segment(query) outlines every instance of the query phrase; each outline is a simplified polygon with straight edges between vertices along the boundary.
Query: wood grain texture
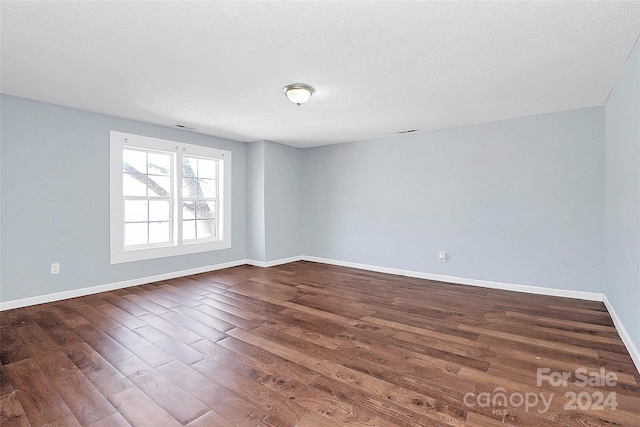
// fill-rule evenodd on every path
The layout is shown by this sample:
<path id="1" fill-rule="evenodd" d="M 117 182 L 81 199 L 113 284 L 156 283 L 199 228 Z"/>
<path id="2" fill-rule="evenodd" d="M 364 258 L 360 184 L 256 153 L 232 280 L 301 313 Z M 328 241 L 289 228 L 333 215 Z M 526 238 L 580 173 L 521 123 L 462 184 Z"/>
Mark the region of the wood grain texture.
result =
<path id="1" fill-rule="evenodd" d="M 0 399 L 0 425 L 7 427 L 28 427 L 31 425 L 28 420 L 26 415 L 16 395 L 10 395 Z"/>
<path id="2" fill-rule="evenodd" d="M 301 261 L 270 268 L 242 266 L 0 313 L 0 426 L 164 427 L 255 426 L 292 427 L 379 426 L 574 426 L 640 426 L 640 378 L 603 303 L 487 289 L 404 277 Z M 567 393 L 584 394 L 581 402 L 614 392 L 617 408 L 567 408 Z M 541 396 L 548 400 L 547 408 L 492 399 L 500 391 L 509 396 Z M 537 383 L 539 368 L 572 374 L 567 384 Z M 615 384 L 576 384 L 576 369 L 584 369 L 596 382 L 602 375 L 615 374 Z"/>
<path id="3" fill-rule="evenodd" d="M 139 390 L 135 388 L 130 388 L 111 397 L 111 402 L 118 410 L 121 415 L 132 425 L 138 427 L 154 427 L 156 426 L 177 427 L 183 425 L 166 412 L 149 397 Z"/>
<path id="4" fill-rule="evenodd" d="M 30 354 L 19 335 L 16 332 L 14 327 L 10 325 L 0 327 L 0 363 L 6 365 L 26 359 L 30 357 Z"/>
<path id="5" fill-rule="evenodd" d="M 70 410 L 33 358 L 29 358 L 19 362 L 13 363 L 6 366 L 7 378 L 12 382 L 19 401 L 28 419 L 32 426 L 43 426 L 54 422 L 71 414 Z"/>
<path id="6" fill-rule="evenodd" d="M 67 405 L 77 420 L 83 425 L 95 422 L 116 412 L 114 408 L 103 395 L 93 385 L 90 381 L 73 363 L 65 354 L 59 350 L 54 352 L 41 354 L 35 357 L 36 362 Z"/>

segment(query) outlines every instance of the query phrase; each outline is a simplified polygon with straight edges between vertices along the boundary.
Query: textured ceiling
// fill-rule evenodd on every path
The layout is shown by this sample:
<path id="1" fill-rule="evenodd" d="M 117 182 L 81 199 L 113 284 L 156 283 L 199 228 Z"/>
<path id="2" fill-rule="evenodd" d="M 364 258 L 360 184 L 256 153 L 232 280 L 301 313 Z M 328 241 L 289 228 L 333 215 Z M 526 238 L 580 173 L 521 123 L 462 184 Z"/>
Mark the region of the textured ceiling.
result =
<path id="1" fill-rule="evenodd" d="M 1 92 L 8 94 L 167 126 L 186 125 L 198 132 L 242 141 L 267 140 L 303 147 L 385 137 L 406 129 L 431 130 L 603 104 L 640 32 L 640 1 L 614 2 L 232 2 L 23 2 L 1 1 Z M 283 85 L 303 81 L 317 89 L 309 102 L 299 107 L 289 102 L 281 91 Z"/>

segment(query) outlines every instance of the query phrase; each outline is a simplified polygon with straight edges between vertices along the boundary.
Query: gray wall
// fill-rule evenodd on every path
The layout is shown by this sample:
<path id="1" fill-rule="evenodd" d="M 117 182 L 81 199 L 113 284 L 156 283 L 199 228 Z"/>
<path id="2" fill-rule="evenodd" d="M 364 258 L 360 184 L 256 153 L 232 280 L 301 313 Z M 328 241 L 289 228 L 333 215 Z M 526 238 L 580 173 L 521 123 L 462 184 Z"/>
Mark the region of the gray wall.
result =
<path id="1" fill-rule="evenodd" d="M 604 107 L 584 109 L 362 142 L 312 148 L 304 151 L 304 254 L 319 257 L 466 278 L 585 291 L 600 291 L 603 277 L 604 129 Z M 450 254 L 449 262 L 439 262 L 436 255 L 442 249 Z"/>
<path id="2" fill-rule="evenodd" d="M 266 261 L 270 261 L 302 255 L 301 238 L 301 208 L 302 186 L 301 178 L 302 174 L 302 150 L 292 147 L 266 141 L 265 152 L 265 177 Z"/>
<path id="3" fill-rule="evenodd" d="M 606 274 L 603 289 L 636 345 L 640 349 L 640 153 L 640 43 L 636 43 L 634 50 L 620 76 L 606 104 L 606 193 L 605 216 L 606 255 Z"/>
<path id="4" fill-rule="evenodd" d="M 265 221 L 265 141 L 258 141 L 247 144 L 247 251 L 247 258 L 252 260 L 264 262 L 266 260 Z"/>
<path id="5" fill-rule="evenodd" d="M 299 256 L 302 254 L 300 228 L 302 214 L 300 204 L 302 192 L 301 178 L 302 174 L 302 150 L 292 147 L 268 141 L 256 141 L 248 144 L 247 159 L 247 257 L 251 260 L 266 262 Z"/>
<path id="6" fill-rule="evenodd" d="M 2 300 L 6 301 L 133 279 L 237 260 L 246 258 L 246 144 L 218 138 L 8 96 L 1 95 L 2 162 L 1 169 L 2 214 L 1 269 L 0 277 Z M 225 149 L 233 152 L 232 179 L 232 248 L 227 250 L 114 265 L 109 264 L 109 130 L 115 130 Z M 61 274 L 49 275 L 52 262 L 61 262 Z"/>

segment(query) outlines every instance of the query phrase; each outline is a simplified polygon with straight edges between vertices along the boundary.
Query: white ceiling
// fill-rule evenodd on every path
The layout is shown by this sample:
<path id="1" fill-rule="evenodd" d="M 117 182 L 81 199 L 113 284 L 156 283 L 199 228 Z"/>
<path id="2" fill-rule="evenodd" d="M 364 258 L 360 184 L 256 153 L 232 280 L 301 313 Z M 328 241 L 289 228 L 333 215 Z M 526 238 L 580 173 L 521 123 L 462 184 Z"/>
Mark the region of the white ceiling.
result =
<path id="1" fill-rule="evenodd" d="M 1 92 L 8 94 L 167 126 L 186 125 L 198 132 L 242 141 L 269 140 L 304 147 L 384 137 L 412 127 L 424 131 L 604 104 L 640 32 L 640 1 L 604 2 L 246 2 L 217 1 L 201 2 L 25 2 L 1 1 Z M 317 90 L 309 102 L 299 107 L 289 102 L 281 90 L 288 83 L 305 82 Z"/>

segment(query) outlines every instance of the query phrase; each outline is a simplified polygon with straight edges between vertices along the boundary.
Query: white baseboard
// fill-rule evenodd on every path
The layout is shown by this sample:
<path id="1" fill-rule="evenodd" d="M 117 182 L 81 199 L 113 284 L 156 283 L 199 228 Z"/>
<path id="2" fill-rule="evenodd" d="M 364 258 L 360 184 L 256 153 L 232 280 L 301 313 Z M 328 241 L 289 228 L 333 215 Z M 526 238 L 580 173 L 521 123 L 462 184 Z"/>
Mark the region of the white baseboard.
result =
<path id="1" fill-rule="evenodd" d="M 617 314 L 613 306 L 605 294 L 604 299 L 604 303 L 613 321 L 615 326 L 633 361 L 639 373 L 640 371 L 640 352 L 634 343 Z"/>
<path id="2" fill-rule="evenodd" d="M 247 259 L 243 259 L 235 261 L 184 270 L 157 275 L 137 278 L 124 281 L 71 290 L 8 301 L 0 301 L 0 311 L 57 301 L 78 297 L 134 286 L 206 272 L 248 264 L 261 267 L 270 267 L 302 260 L 302 256 L 294 257 L 266 262 Z"/>
<path id="3" fill-rule="evenodd" d="M 605 294 L 590 292 L 569 290 L 526 285 L 522 285 L 450 276 L 426 273 L 415 271 L 384 267 L 315 257 L 308 256 L 304 256 L 303 259 L 309 261 L 379 272 L 416 278 L 459 284 L 476 286 L 488 288 L 545 295 L 564 297 L 595 301 L 603 301 Z"/>
<path id="4" fill-rule="evenodd" d="M 4 302 L 0 300 L 0 311 L 63 300 L 78 297 L 119 289 L 149 283 L 181 277 L 211 271 L 248 264 L 246 259 L 195 268 L 139 278 L 118 282 L 77 289 L 14 300 Z"/>
<path id="5" fill-rule="evenodd" d="M 242 265 L 246 264 L 266 268 L 302 260 L 397 275 L 452 283 L 523 292 L 598 301 L 603 301 L 603 294 L 513 284 L 433 274 L 345 261 L 308 256 L 297 256 L 264 262 L 250 259 L 244 259 L 231 262 L 200 267 L 157 275 L 144 277 L 118 282 L 83 288 L 3 302 L 0 300 L 0 311 L 67 299 L 149 283 Z"/>
<path id="6" fill-rule="evenodd" d="M 305 258 L 302 256 L 298 256 L 294 257 L 286 258 L 270 261 L 261 261 L 249 259 L 246 260 L 246 264 L 254 266 L 262 267 L 266 268 L 275 266 L 303 260 Z"/>

